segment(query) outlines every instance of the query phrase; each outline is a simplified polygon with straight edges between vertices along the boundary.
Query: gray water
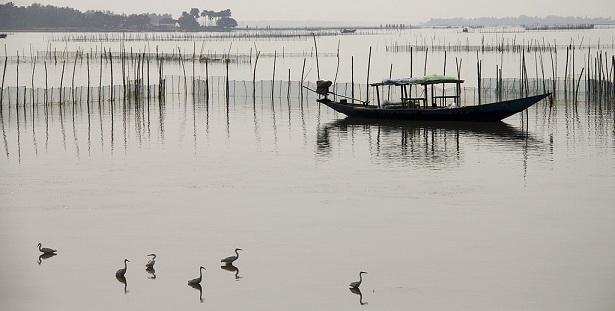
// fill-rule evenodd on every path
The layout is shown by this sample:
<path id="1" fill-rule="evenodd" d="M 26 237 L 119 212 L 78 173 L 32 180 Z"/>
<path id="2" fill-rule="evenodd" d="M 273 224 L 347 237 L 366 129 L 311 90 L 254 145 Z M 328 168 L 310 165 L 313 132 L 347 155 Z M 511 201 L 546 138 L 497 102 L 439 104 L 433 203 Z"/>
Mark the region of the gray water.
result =
<path id="1" fill-rule="evenodd" d="M 255 310 L 444 310 L 610 310 L 615 304 L 614 195 L 615 175 L 615 130 L 613 101 L 592 99 L 575 104 L 559 97 L 552 108 L 546 100 L 526 111 L 494 124 L 367 122 L 347 119 L 312 100 L 281 97 L 192 99 L 190 95 L 169 94 L 165 102 L 121 103 L 85 106 L 7 107 L 2 109 L 2 149 L 0 192 L 0 306 L 6 310 L 157 310 L 180 309 Z M 221 269 L 220 259 L 232 255 L 236 246 L 243 249 L 235 265 L 239 272 Z M 201 292 L 186 285 L 188 280 L 197 277 L 201 265 L 205 267 Z M 38 243 L 58 249 L 58 256 L 39 259 Z M 365 271 L 360 296 L 348 290 L 348 283 L 358 280 L 358 271 Z M 125 286 L 114 277 L 126 257 L 129 261 Z M 158 254 L 154 277 L 144 269 L 150 253 Z"/>

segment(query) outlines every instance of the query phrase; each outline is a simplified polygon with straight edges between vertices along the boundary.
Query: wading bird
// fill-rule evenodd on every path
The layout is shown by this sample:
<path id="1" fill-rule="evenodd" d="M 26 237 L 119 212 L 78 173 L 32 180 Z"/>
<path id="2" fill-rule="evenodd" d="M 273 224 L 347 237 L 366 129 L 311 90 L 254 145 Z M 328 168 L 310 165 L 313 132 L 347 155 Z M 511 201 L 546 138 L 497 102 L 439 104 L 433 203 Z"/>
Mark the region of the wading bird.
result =
<path id="1" fill-rule="evenodd" d="M 124 268 L 120 269 L 116 272 L 116 277 L 124 277 L 127 270 L 127 262 L 131 262 L 127 259 L 125 259 L 124 262 Z"/>
<path id="2" fill-rule="evenodd" d="M 367 272 L 362 271 L 359 273 L 360 279 L 361 280 L 353 282 L 349 284 L 350 288 L 356 288 L 358 289 L 362 282 L 362 274 L 367 274 Z"/>
<path id="3" fill-rule="evenodd" d="M 57 250 L 49 248 L 44 248 L 41 243 L 37 243 L 39 244 L 37 245 L 39 250 L 40 251 L 45 254 L 52 254 L 57 252 Z"/>
<path id="4" fill-rule="evenodd" d="M 202 266 L 201 265 L 199 270 L 200 274 L 198 278 L 192 279 L 188 281 L 188 285 L 195 286 L 195 285 L 199 285 L 202 279 L 202 270 L 207 270 Z"/>
<path id="5" fill-rule="evenodd" d="M 154 267 L 156 256 L 156 255 L 152 253 L 153 254 L 146 255 L 149 256 L 153 256 L 152 259 L 149 260 L 146 265 L 145 264 L 146 269 L 153 269 Z"/>
<path id="6" fill-rule="evenodd" d="M 239 258 L 239 254 L 238 251 L 243 249 L 239 248 L 236 248 L 235 251 L 236 256 L 230 256 L 221 260 L 221 262 L 222 262 L 228 265 L 232 264 L 235 261 Z"/>

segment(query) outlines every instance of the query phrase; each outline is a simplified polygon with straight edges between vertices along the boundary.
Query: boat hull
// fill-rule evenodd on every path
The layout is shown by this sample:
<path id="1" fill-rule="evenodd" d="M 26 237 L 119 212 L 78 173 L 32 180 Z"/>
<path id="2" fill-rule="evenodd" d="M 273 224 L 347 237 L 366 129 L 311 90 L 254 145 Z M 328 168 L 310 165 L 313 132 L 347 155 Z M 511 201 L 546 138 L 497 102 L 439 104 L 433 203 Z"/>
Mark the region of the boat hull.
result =
<path id="1" fill-rule="evenodd" d="M 321 103 L 328 106 L 336 111 L 351 117 L 382 119 L 405 120 L 430 121 L 460 121 L 483 122 L 497 122 L 524 110 L 550 95 L 549 93 L 539 95 L 487 104 L 452 108 L 397 108 L 391 109 L 381 108 L 371 105 L 344 103 L 337 102 L 324 98 L 317 100 Z"/>

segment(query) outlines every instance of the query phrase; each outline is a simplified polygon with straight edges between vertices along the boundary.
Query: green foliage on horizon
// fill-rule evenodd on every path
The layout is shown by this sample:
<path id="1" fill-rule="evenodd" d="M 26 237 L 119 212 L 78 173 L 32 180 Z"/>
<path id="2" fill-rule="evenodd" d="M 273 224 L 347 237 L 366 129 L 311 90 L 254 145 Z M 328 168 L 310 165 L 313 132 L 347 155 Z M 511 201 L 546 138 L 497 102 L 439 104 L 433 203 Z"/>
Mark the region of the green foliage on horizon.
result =
<path id="1" fill-rule="evenodd" d="M 200 17 L 204 17 L 206 26 L 208 18 L 212 27 L 227 28 L 237 27 L 237 22 L 231 18 L 231 10 L 227 9 L 219 12 L 205 10 L 201 12 L 196 8 L 192 8 L 189 13 L 185 12 L 176 20 L 169 14 L 162 14 L 148 13 L 127 15 L 114 13 L 109 11 L 95 11 L 91 10 L 84 12 L 68 7 L 59 7 L 35 3 L 29 6 L 17 6 L 12 2 L 0 5 L 0 30 L 19 30 L 56 29 L 109 30 L 165 30 L 172 29 L 176 22 L 184 30 L 198 30 L 203 26 L 196 20 Z"/>

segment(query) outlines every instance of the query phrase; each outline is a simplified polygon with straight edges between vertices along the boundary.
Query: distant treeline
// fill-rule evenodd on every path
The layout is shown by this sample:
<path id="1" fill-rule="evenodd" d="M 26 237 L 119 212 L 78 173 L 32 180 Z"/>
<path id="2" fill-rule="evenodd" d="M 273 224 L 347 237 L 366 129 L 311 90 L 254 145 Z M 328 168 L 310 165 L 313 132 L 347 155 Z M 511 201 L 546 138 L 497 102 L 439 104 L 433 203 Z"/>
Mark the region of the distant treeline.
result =
<path id="1" fill-rule="evenodd" d="M 35 3 L 26 7 L 17 6 L 10 2 L 5 4 L 0 4 L 0 30 L 54 30 L 58 29 L 75 30 L 103 30 L 107 31 L 122 30 L 133 30 L 137 31 L 146 30 L 198 30 L 204 28 L 232 28 L 237 25 L 236 21 L 230 17 L 231 13 L 229 9 L 219 12 L 205 10 L 194 15 L 195 8 L 191 10 L 193 14 L 185 12 L 177 19 L 173 19 L 171 14 L 162 14 L 148 13 L 127 15 L 114 13 L 109 11 L 95 11 L 91 10 L 84 12 L 68 7 L 59 7 Z M 200 17 L 210 20 L 209 24 L 202 25 L 196 20 Z M 216 25 L 211 25 L 213 20 Z"/>
<path id="2" fill-rule="evenodd" d="M 489 17 L 475 18 L 469 19 L 461 17 L 445 19 L 433 19 L 421 25 L 427 27 L 456 26 L 500 26 L 507 25 L 514 26 L 537 25 L 577 24 L 615 24 L 614 20 L 610 18 L 593 18 L 571 17 L 549 16 L 543 18 L 539 17 L 533 17 L 522 15 L 518 17 L 501 18 Z"/>

